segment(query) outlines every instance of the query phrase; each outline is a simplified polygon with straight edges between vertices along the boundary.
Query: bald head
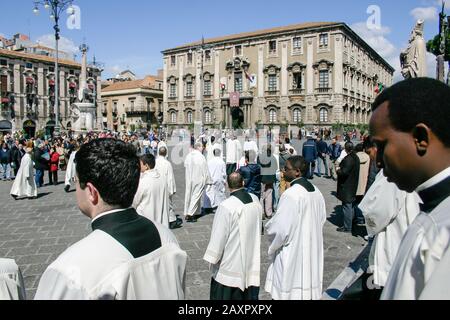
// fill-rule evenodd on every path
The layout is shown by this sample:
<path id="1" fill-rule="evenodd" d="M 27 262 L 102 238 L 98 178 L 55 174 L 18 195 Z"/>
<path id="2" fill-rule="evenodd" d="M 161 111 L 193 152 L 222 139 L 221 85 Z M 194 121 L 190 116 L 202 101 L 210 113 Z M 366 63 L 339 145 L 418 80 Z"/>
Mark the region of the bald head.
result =
<path id="1" fill-rule="evenodd" d="M 159 156 L 164 157 L 166 157 L 167 153 L 167 148 L 165 147 L 161 147 L 159 150 Z"/>
<path id="2" fill-rule="evenodd" d="M 232 192 L 239 189 L 243 188 L 244 184 L 244 181 L 240 173 L 239 172 L 235 172 L 229 175 L 227 180 L 230 191 Z"/>

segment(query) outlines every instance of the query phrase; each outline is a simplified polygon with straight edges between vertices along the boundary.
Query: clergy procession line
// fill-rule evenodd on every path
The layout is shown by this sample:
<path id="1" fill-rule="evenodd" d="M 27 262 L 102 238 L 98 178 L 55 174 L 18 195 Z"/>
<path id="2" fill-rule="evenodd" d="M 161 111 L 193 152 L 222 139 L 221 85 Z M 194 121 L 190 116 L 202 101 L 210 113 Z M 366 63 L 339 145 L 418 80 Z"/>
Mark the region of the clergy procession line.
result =
<path id="1" fill-rule="evenodd" d="M 8 134 L 2 143 L 1 160 L 6 179 L 10 178 L 8 165 L 13 164 L 16 177 L 10 195 L 15 199 L 26 197 L 33 200 L 43 183 L 45 169 L 49 171 L 49 182 L 57 185 L 57 170 L 66 169 L 65 191 L 75 184 L 77 204 L 82 213 L 91 218 L 92 233 L 66 250 L 47 269 L 41 277 L 35 299 L 184 299 L 187 255 L 180 247 L 171 229 L 182 228 L 183 222 L 195 223 L 200 216 L 215 213 L 209 243 L 203 257 L 211 266 L 210 298 L 214 300 L 258 300 L 261 286 L 261 233 L 267 233 L 270 241 L 268 252 L 270 265 L 263 287 L 274 300 L 317 300 L 322 298 L 324 261 L 323 229 L 327 216 L 324 196 L 312 182 L 314 175 L 322 176 L 321 163 L 325 168 L 325 176 L 337 181 L 337 197 L 342 203 L 343 226 L 337 232 L 350 233 L 355 226 L 366 225 L 367 237 L 373 238 L 368 271 L 342 294 L 342 299 L 353 298 L 357 291 L 360 299 L 449 299 L 450 237 L 450 133 L 447 127 L 450 119 L 450 88 L 435 80 L 421 78 L 403 81 L 383 91 L 374 102 L 370 136 L 361 137 L 362 142 L 355 147 L 347 134 L 344 142 L 339 135 L 329 145 L 314 133 L 307 133 L 300 157 L 286 136 L 276 140 L 269 132 L 267 142 L 260 144 L 259 136 L 247 130 L 243 146 L 235 131 L 209 133 L 205 130 L 196 138 L 191 134 L 191 148 L 185 157 L 180 144 L 166 143 L 164 134 L 152 133 L 142 141 L 135 135 L 107 133 L 63 137 L 52 142 L 20 138 L 14 142 Z M 173 161 L 183 161 L 185 169 L 184 221 L 174 211 L 175 179 L 172 166 Z M 16 282 L 0 279 L 0 298 L 18 298 Z M 373 286 L 368 285 L 367 278 L 373 279 Z M 12 263 L 0 258 L 0 264 Z M 169 146 L 174 149 L 169 160 Z"/>

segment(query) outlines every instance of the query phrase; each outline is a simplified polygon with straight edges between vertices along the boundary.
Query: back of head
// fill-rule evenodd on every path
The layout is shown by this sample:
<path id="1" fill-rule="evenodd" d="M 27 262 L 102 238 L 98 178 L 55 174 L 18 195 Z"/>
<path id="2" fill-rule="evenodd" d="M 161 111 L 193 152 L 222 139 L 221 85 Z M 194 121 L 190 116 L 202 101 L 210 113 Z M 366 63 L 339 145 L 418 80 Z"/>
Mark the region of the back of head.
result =
<path id="1" fill-rule="evenodd" d="M 220 157 L 221 155 L 221 150 L 219 148 L 215 148 L 213 151 L 214 156 L 216 157 Z"/>
<path id="2" fill-rule="evenodd" d="M 145 154 L 140 157 L 140 160 L 143 164 L 148 166 L 151 170 L 155 168 L 156 163 L 155 162 L 155 157 L 151 154 Z"/>
<path id="3" fill-rule="evenodd" d="M 243 178 L 239 172 L 235 172 L 231 174 L 230 174 L 227 179 L 228 186 L 230 190 L 237 190 L 242 188 L 243 186 L 244 181 Z"/>
<path id="4" fill-rule="evenodd" d="M 348 154 L 352 152 L 353 152 L 354 148 L 354 146 L 352 142 L 346 142 L 345 145 L 345 150 L 347 153 Z"/>
<path id="5" fill-rule="evenodd" d="M 246 152 L 248 152 L 248 160 L 249 164 L 254 164 L 256 163 L 257 155 L 255 151 L 254 150 L 250 150 Z"/>
<path id="6" fill-rule="evenodd" d="M 159 150 L 159 156 L 164 157 L 166 157 L 167 153 L 167 148 L 165 147 L 161 147 Z"/>
<path id="7" fill-rule="evenodd" d="M 285 143 L 288 144 L 290 144 L 290 140 L 287 136 L 285 139 Z"/>
<path id="8" fill-rule="evenodd" d="M 355 152 L 364 152 L 364 146 L 361 142 L 360 144 L 357 144 L 355 148 Z"/>
<path id="9" fill-rule="evenodd" d="M 392 126 L 397 130 L 403 132 L 411 132 L 418 124 L 422 123 L 429 127 L 438 138 L 446 147 L 450 147 L 450 131 L 448 127 L 450 116 L 450 87 L 439 81 L 429 78 L 415 78 L 399 82 L 383 91 L 376 99 L 372 106 L 372 110 L 375 110 L 385 102 L 389 102 L 389 118 Z"/>
<path id="10" fill-rule="evenodd" d="M 95 186 L 104 202 L 108 205 L 123 208 L 127 208 L 131 206 L 136 192 L 138 188 L 140 175 L 140 166 L 139 159 L 136 154 L 134 147 L 120 140 L 108 139 L 97 139 L 83 145 L 77 153 L 75 158 L 77 175 L 81 189 L 85 189 L 88 182 Z"/>
<path id="11" fill-rule="evenodd" d="M 302 156 L 292 156 L 286 161 L 289 162 L 294 170 L 299 170 L 301 174 L 301 176 L 304 176 L 307 172 L 307 164 L 305 160 Z"/>

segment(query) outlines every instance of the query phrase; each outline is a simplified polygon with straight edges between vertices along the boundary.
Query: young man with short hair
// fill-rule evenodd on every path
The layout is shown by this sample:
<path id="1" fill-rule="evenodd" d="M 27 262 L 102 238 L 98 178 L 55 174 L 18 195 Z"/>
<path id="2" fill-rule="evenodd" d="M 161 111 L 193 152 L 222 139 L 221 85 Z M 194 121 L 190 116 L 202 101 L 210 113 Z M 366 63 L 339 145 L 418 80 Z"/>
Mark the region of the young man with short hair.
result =
<path id="1" fill-rule="evenodd" d="M 422 200 L 421 212 L 407 230 L 400 245 L 381 298 L 401 300 L 426 299 L 450 299 L 450 278 L 449 274 L 450 262 L 447 258 L 450 254 L 450 133 L 448 127 L 450 120 L 450 87 L 436 80 L 425 78 L 418 78 L 400 82 L 382 92 L 375 101 L 372 108 L 373 112 L 370 127 L 373 139 L 377 146 L 377 163 L 389 181 L 394 183 L 402 190 L 409 192 L 416 191 Z"/>
<path id="2" fill-rule="evenodd" d="M 40 300 L 103 300 L 107 299 L 130 300 L 184 299 L 184 279 L 187 254 L 179 248 L 176 238 L 168 229 L 141 216 L 131 206 L 139 184 L 140 172 L 140 164 L 134 146 L 112 139 L 98 139 L 83 145 L 76 155 L 76 197 L 80 211 L 92 220 L 92 233 L 66 250 L 46 270 L 40 280 L 35 299 Z"/>

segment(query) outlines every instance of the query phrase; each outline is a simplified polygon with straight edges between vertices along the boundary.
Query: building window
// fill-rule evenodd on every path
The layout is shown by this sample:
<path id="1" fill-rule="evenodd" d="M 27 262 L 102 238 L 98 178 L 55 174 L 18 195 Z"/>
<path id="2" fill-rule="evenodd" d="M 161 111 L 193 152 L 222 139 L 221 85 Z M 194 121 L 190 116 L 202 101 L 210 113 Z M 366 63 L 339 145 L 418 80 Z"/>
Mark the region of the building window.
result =
<path id="1" fill-rule="evenodd" d="M 33 67 L 32 63 L 26 63 L 26 68 L 28 69 L 32 69 Z"/>
<path id="2" fill-rule="evenodd" d="M 293 47 L 293 51 L 297 53 L 300 52 L 301 52 L 302 46 L 302 38 L 300 37 L 296 37 L 292 39 Z"/>
<path id="3" fill-rule="evenodd" d="M 293 89 L 296 90 L 302 89 L 302 75 L 299 71 L 298 73 L 293 73 L 293 78 L 294 80 L 293 85 Z"/>
<path id="4" fill-rule="evenodd" d="M 170 115 L 171 123 L 176 123 L 177 121 L 177 116 L 176 112 L 172 112 Z"/>
<path id="5" fill-rule="evenodd" d="M 235 47 L 235 55 L 237 56 L 241 56 L 242 54 L 242 46 L 240 45 L 236 46 Z"/>
<path id="6" fill-rule="evenodd" d="M 322 48 L 327 48 L 328 46 L 328 34 L 320 34 L 319 37 L 319 48 L 324 49 Z"/>
<path id="7" fill-rule="evenodd" d="M 277 44 L 276 40 L 271 40 L 273 41 L 269 41 L 269 54 L 276 54 L 277 52 Z"/>
<path id="8" fill-rule="evenodd" d="M 211 85 L 211 81 L 209 80 L 205 80 L 204 83 L 204 95 L 207 96 L 211 96 L 212 94 Z"/>
<path id="9" fill-rule="evenodd" d="M 320 70 L 319 73 L 319 88 L 329 88 L 329 74 L 328 70 Z"/>
<path id="10" fill-rule="evenodd" d="M 187 82 L 186 83 L 186 96 L 188 97 L 192 97 L 193 95 L 193 85 L 192 80 Z"/>
<path id="11" fill-rule="evenodd" d="M 190 51 L 187 55 L 187 63 L 188 65 L 192 65 L 193 61 L 193 53 L 191 52 Z"/>
<path id="12" fill-rule="evenodd" d="M 205 123 L 212 123 L 212 115 L 210 111 L 208 110 L 206 111 L 205 112 Z"/>
<path id="13" fill-rule="evenodd" d="M 211 52 L 210 50 L 206 50 L 205 53 L 205 62 L 210 62 L 211 60 Z"/>
<path id="14" fill-rule="evenodd" d="M 0 65 L 3 66 L 7 66 L 7 60 L 1 59 L 0 61 Z"/>
<path id="15" fill-rule="evenodd" d="M 193 116 L 192 111 L 188 111 L 187 114 L 187 123 L 191 124 L 192 122 L 193 124 Z"/>
<path id="16" fill-rule="evenodd" d="M 328 110 L 325 108 L 321 108 L 319 112 L 320 119 L 319 119 L 321 123 L 325 123 L 328 122 Z"/>
<path id="17" fill-rule="evenodd" d="M 118 103 L 119 102 L 115 101 L 113 103 L 113 112 L 117 113 L 118 111 L 117 107 Z"/>
<path id="18" fill-rule="evenodd" d="M 169 58 L 171 59 L 171 63 L 170 64 L 172 67 L 176 65 L 176 57 L 177 56 L 173 55 Z"/>
<path id="19" fill-rule="evenodd" d="M 69 70 L 69 74 L 72 75 L 74 75 L 74 70 Z"/>
<path id="20" fill-rule="evenodd" d="M 49 72 L 54 72 L 55 70 L 55 68 L 53 67 L 49 67 Z"/>
<path id="21" fill-rule="evenodd" d="M 135 100 L 130 100 L 130 111 L 134 111 L 135 105 Z"/>
<path id="22" fill-rule="evenodd" d="M 293 122 L 296 123 L 300 123 L 301 121 L 301 110 L 297 108 L 293 110 Z"/>
<path id="23" fill-rule="evenodd" d="M 242 72 L 235 72 L 234 77 L 235 81 L 234 82 L 235 88 L 235 92 L 242 92 L 243 90 L 243 85 Z"/>
<path id="24" fill-rule="evenodd" d="M 269 123 L 276 123 L 277 121 L 277 113 L 275 109 L 270 109 L 269 112 Z"/>
<path id="25" fill-rule="evenodd" d="M 172 98 L 176 98 L 177 94 L 176 96 L 176 84 L 170 84 L 170 88 L 169 97 Z"/>
<path id="26" fill-rule="evenodd" d="M 268 82 L 268 90 L 272 92 L 277 91 L 277 76 L 275 75 L 269 75 Z"/>

